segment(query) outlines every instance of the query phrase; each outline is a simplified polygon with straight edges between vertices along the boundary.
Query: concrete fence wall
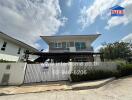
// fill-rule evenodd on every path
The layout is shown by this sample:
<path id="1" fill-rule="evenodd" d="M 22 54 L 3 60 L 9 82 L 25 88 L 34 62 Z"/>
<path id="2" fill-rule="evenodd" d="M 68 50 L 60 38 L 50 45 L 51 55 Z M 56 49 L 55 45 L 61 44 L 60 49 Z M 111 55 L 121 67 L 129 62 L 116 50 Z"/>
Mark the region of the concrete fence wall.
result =
<path id="1" fill-rule="evenodd" d="M 26 66 L 26 63 L 0 63 L 0 85 L 19 85 L 23 83 Z"/>
<path id="2" fill-rule="evenodd" d="M 19 85 L 24 83 L 37 82 L 54 81 L 68 80 L 70 77 L 70 73 L 74 70 L 96 70 L 113 71 L 117 71 L 117 67 L 116 63 L 112 62 L 82 62 L 76 63 L 71 62 L 67 63 L 51 63 L 35 64 L 17 63 L 0 63 L 0 85 Z M 67 72 L 69 73 L 64 73 Z"/>
<path id="3" fill-rule="evenodd" d="M 84 62 L 80 63 L 76 62 L 78 63 L 72 63 L 72 68 L 73 66 L 72 70 L 97 70 L 110 71 L 117 71 L 117 64 L 114 62 Z"/>

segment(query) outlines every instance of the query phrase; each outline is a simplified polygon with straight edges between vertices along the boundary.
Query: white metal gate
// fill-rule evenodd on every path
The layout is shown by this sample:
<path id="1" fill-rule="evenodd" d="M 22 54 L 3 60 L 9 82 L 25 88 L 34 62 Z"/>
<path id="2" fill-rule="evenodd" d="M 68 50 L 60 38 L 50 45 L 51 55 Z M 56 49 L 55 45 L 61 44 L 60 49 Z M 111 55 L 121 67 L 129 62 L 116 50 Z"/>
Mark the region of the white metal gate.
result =
<path id="1" fill-rule="evenodd" d="M 40 82 L 55 81 L 68 80 L 69 76 L 68 72 L 69 70 L 69 64 L 67 63 L 45 63 L 41 64 L 27 64 L 27 68 L 26 69 L 24 83 L 27 83 Z"/>

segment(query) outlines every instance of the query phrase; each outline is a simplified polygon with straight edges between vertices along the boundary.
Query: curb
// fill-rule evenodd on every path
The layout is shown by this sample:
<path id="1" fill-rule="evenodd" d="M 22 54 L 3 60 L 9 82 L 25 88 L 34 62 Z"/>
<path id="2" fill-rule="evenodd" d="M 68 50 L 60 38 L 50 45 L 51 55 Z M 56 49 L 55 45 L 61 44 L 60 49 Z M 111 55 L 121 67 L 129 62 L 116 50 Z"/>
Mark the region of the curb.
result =
<path id="1" fill-rule="evenodd" d="M 99 88 L 107 84 L 108 83 L 113 81 L 114 79 L 115 81 L 115 77 L 111 78 L 104 82 L 99 84 L 90 86 L 86 86 L 74 87 L 71 86 L 72 90 L 83 90 L 92 89 Z"/>
<path id="2" fill-rule="evenodd" d="M 4 96 L 13 95 L 22 94 L 35 93 L 47 92 L 52 91 L 72 91 L 73 89 L 73 91 L 77 90 L 81 90 L 92 89 L 98 88 L 103 86 L 108 83 L 113 81 L 114 79 L 115 81 L 115 77 L 114 77 L 112 78 L 111 78 L 104 82 L 96 85 L 88 86 L 74 87 L 72 87 L 72 84 L 68 86 L 70 88 L 64 89 L 56 89 L 52 90 L 40 91 L 33 92 L 23 93 L 9 94 L 4 93 L 0 93 L 0 96 Z"/>

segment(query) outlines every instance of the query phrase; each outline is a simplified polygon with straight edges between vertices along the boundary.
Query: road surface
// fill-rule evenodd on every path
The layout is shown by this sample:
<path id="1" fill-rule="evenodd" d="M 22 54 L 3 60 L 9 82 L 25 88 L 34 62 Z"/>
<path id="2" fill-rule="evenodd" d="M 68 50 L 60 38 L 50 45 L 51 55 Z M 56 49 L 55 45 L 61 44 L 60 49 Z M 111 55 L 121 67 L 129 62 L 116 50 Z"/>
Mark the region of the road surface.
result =
<path id="1" fill-rule="evenodd" d="M 53 91 L 38 93 L 21 94 L 14 95 L 0 96 L 0 100 L 132 100 L 132 77 L 126 77 L 128 78 L 119 79 L 109 83 L 106 85 L 100 88 L 94 89 L 81 90 L 73 91 L 72 90 L 68 91 Z"/>

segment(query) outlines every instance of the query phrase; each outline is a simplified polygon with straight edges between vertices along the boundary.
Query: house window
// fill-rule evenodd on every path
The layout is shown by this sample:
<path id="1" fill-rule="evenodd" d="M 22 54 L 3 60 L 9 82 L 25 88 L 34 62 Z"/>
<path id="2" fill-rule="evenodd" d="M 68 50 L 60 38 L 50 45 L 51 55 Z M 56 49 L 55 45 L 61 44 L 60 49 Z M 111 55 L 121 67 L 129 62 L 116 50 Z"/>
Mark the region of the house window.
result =
<path id="1" fill-rule="evenodd" d="M 26 53 L 29 53 L 29 50 L 25 50 Z"/>
<path id="2" fill-rule="evenodd" d="M 21 48 L 19 48 L 17 54 L 20 54 L 21 50 Z"/>
<path id="3" fill-rule="evenodd" d="M 4 42 L 2 47 L 1 50 L 4 51 L 5 51 L 5 50 L 7 43 L 8 42 Z"/>
<path id="4" fill-rule="evenodd" d="M 76 50 L 81 50 L 86 49 L 86 45 L 85 42 L 76 42 L 75 44 Z"/>
<path id="5" fill-rule="evenodd" d="M 55 42 L 55 48 L 59 47 L 58 46 L 57 42 L 56 44 Z"/>
<path id="6" fill-rule="evenodd" d="M 86 49 L 86 45 L 85 42 L 81 42 L 81 49 Z"/>
<path id="7" fill-rule="evenodd" d="M 70 42 L 70 47 L 74 47 L 74 42 Z"/>
<path id="8" fill-rule="evenodd" d="M 55 46 L 54 42 L 52 42 L 48 45 L 52 48 L 56 47 Z"/>
<path id="9" fill-rule="evenodd" d="M 6 68 L 8 70 L 10 70 L 11 65 L 7 65 Z"/>
<path id="10" fill-rule="evenodd" d="M 66 42 L 62 42 L 62 48 L 66 48 Z"/>
<path id="11" fill-rule="evenodd" d="M 58 48 L 61 48 L 61 43 L 58 43 Z"/>
<path id="12" fill-rule="evenodd" d="M 48 45 L 52 48 L 62 48 L 62 43 L 60 42 L 52 42 Z"/>
<path id="13" fill-rule="evenodd" d="M 67 48 L 71 47 L 70 46 L 70 43 L 68 41 L 67 43 Z"/>

